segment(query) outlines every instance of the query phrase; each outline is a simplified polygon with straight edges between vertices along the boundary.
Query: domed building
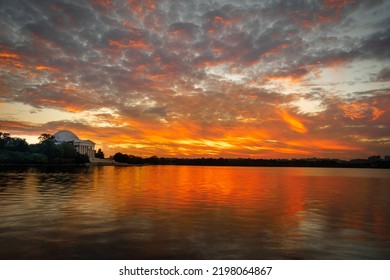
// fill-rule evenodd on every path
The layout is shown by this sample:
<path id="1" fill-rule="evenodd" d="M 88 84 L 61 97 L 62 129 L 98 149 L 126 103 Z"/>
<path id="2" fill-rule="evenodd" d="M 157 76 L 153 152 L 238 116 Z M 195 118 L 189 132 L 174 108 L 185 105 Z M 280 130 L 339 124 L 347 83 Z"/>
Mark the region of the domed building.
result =
<path id="1" fill-rule="evenodd" d="M 95 151 L 95 143 L 89 140 L 81 140 L 77 135 L 70 131 L 66 130 L 57 131 L 54 135 L 56 143 L 60 144 L 64 142 L 71 143 L 80 154 L 83 154 L 88 155 L 90 161 L 92 162 L 94 161 Z"/>

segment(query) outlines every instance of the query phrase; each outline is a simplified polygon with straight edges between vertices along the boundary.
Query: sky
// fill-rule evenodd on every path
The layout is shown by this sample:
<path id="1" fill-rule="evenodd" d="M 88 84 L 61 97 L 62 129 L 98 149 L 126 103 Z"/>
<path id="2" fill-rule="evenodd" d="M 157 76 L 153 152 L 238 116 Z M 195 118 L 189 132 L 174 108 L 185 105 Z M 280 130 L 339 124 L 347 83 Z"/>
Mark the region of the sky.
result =
<path id="1" fill-rule="evenodd" d="M 227 0 L 207 0 L 187 1 L 169 0 L 123 1 L 97 0 L 85 1 L 1 0 L 0 5 L 0 130 L 34 143 L 42 132 L 54 134 L 57 130 L 71 130 L 81 138 L 91 140 L 109 156 L 119 152 L 142 156 L 178 157 L 329 158 L 347 159 L 390 154 L 390 14 L 390 1 L 370 0 L 277 1 Z"/>

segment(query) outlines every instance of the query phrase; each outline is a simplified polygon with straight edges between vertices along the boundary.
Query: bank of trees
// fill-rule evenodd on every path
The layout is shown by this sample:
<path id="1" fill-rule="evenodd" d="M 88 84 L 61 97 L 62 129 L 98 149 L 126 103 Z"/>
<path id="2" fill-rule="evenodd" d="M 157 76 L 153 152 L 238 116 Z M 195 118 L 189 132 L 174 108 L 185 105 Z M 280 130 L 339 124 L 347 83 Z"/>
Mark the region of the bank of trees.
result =
<path id="1" fill-rule="evenodd" d="M 113 158 L 117 162 L 131 164 L 144 164 L 144 159 L 141 157 L 139 157 L 131 155 L 125 154 L 119 152 L 115 154 Z"/>
<path id="2" fill-rule="evenodd" d="M 104 156 L 104 152 L 99 148 L 97 152 L 95 152 L 95 158 L 104 159 L 105 157 Z"/>
<path id="3" fill-rule="evenodd" d="M 25 163 L 30 164 L 57 163 L 65 164 L 68 163 L 74 163 L 79 164 L 89 162 L 88 156 L 78 153 L 71 143 L 66 143 L 56 144 L 54 136 L 50 134 L 42 134 L 39 138 L 39 143 L 35 144 L 28 144 L 24 138 L 13 137 L 8 133 L 0 132 L 0 163 L 10 163 L 21 164 Z"/>
<path id="4" fill-rule="evenodd" d="M 350 168 L 390 168 L 390 161 L 382 160 L 380 158 L 371 162 L 368 160 L 353 160 L 349 161 L 336 159 L 267 159 L 241 158 L 167 158 L 154 156 L 145 158 L 119 153 L 114 156 L 115 161 L 123 163 L 134 164 L 161 165 L 184 165 L 207 166 L 250 166 L 273 167 L 327 167 Z"/>

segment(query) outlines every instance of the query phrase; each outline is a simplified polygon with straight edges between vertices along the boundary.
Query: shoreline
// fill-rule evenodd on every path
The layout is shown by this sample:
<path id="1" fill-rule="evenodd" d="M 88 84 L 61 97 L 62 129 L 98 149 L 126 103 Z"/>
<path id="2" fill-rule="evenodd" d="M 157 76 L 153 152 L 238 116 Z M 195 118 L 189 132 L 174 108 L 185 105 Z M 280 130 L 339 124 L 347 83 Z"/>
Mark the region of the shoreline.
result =
<path id="1" fill-rule="evenodd" d="M 150 164 L 136 164 L 116 163 L 87 163 L 83 164 L 67 163 L 63 164 L 59 163 L 45 163 L 41 164 L 27 163 L 2 163 L 1 165 L 0 163 L 0 167 L 85 167 L 106 166 L 146 166 Z"/>
<path id="2" fill-rule="evenodd" d="M 309 165 L 301 164 L 303 165 L 273 164 L 265 164 L 261 165 L 251 164 L 246 165 L 244 164 L 190 164 L 186 163 L 180 164 L 181 163 L 163 164 L 147 164 L 149 163 L 141 164 L 113 163 L 102 163 L 68 164 L 47 163 L 43 164 L 17 163 L 1 163 L 0 167 L 53 167 L 88 167 L 111 166 L 127 167 L 158 166 L 187 166 L 222 167 L 278 167 L 283 168 L 288 167 L 295 168 L 331 168 L 354 169 L 390 169 L 389 165 L 380 166 L 360 165 L 337 165 L 333 166 L 325 165 Z"/>

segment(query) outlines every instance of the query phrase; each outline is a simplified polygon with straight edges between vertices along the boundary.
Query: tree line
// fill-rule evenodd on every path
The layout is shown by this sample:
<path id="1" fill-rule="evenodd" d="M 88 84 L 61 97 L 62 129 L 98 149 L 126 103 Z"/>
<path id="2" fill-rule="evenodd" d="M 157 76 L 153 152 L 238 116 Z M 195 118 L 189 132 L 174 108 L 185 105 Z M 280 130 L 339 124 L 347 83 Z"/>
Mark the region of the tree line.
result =
<path id="1" fill-rule="evenodd" d="M 53 135 L 44 133 L 39 136 L 39 143 L 35 144 L 28 144 L 24 138 L 13 137 L 8 133 L 0 132 L 0 164 L 43 164 L 47 163 L 70 164 L 81 164 L 89 162 L 89 157 L 86 155 L 80 154 L 71 143 L 55 143 L 55 138 Z"/>
<path id="2" fill-rule="evenodd" d="M 303 167 L 331 167 L 390 168 L 390 161 L 378 159 L 377 157 L 371 157 L 368 159 L 361 159 L 348 161 L 336 159 L 267 159 L 241 158 L 169 158 L 153 156 L 146 158 L 126 154 L 118 152 L 114 155 L 113 159 L 117 162 L 130 164 L 167 165 L 188 165 L 211 166 L 269 166 L 292 167 L 296 166 Z M 81 164 L 89 162 L 89 156 L 78 153 L 72 143 L 63 142 L 59 144 L 55 142 L 55 138 L 53 135 L 44 133 L 38 137 L 39 143 L 35 144 L 28 144 L 24 138 L 13 137 L 8 133 L 0 132 L 0 164 L 43 164 L 47 163 L 64 164 Z M 95 153 L 95 157 L 104 159 L 104 152 L 100 149 Z"/>
<path id="3" fill-rule="evenodd" d="M 116 153 L 114 156 L 114 160 L 121 163 L 134 164 L 161 165 L 184 165 L 207 166 L 251 166 L 274 167 L 327 167 L 350 168 L 390 168 L 390 161 L 351 160 L 351 161 L 335 159 L 266 159 L 244 158 L 169 158 L 153 156 L 146 158 L 120 153 Z"/>

